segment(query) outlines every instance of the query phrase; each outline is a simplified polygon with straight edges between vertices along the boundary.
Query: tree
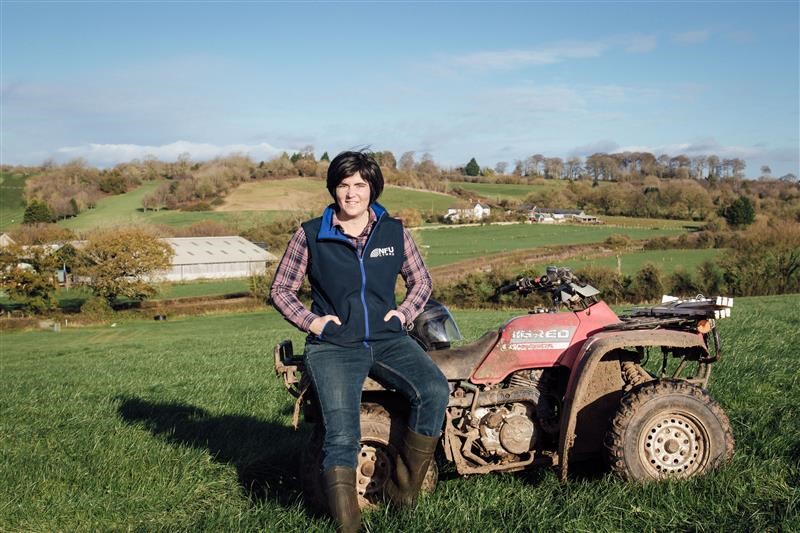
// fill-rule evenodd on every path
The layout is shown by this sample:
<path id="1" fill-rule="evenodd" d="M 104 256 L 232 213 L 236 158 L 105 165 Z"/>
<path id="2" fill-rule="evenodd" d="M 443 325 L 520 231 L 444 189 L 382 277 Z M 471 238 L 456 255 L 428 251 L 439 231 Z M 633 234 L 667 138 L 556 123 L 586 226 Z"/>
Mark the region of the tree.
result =
<path id="1" fill-rule="evenodd" d="M 508 168 L 508 162 L 504 161 L 501 161 L 496 164 L 494 169 L 497 174 L 501 175 L 505 175 Z"/>
<path id="2" fill-rule="evenodd" d="M 755 219 L 755 209 L 750 199 L 745 196 L 741 196 L 730 204 L 722 209 L 720 214 L 725 218 L 729 225 L 735 228 L 740 228 L 745 227 L 753 223 Z"/>
<path id="3" fill-rule="evenodd" d="M 55 218 L 48 204 L 35 198 L 28 203 L 28 204 L 25 210 L 22 223 L 27 224 L 46 223 L 53 222 Z"/>
<path id="4" fill-rule="evenodd" d="M 476 161 L 474 157 L 470 159 L 470 160 L 465 167 L 464 171 L 466 175 L 471 176 L 478 176 L 480 173 L 480 167 Z"/>
<path id="5" fill-rule="evenodd" d="M 326 161 L 330 162 L 330 159 L 327 151 L 325 151 L 322 155 L 320 159 L 320 161 Z"/>
<path id="6" fill-rule="evenodd" d="M 557 157 L 552 158 L 545 158 L 544 162 L 545 172 L 545 178 L 550 179 L 560 179 L 563 171 L 564 164 L 562 159 Z"/>
<path id="7" fill-rule="evenodd" d="M 83 252 L 83 264 L 79 270 L 80 275 L 90 278 L 89 285 L 95 295 L 104 298 L 111 304 L 116 297 L 124 297 L 136 300 L 141 300 L 154 295 L 157 291 L 154 283 L 159 273 L 169 268 L 173 252 L 170 246 L 149 232 L 138 228 L 98 232 L 91 236 Z"/>
<path id="8" fill-rule="evenodd" d="M 407 151 L 402 154 L 398 162 L 398 167 L 401 171 L 408 172 L 414 169 L 415 164 L 414 155 L 414 151 Z"/>
<path id="9" fill-rule="evenodd" d="M 432 154 L 427 152 L 422 155 L 420 162 L 417 164 L 416 169 L 419 174 L 430 176 L 437 174 L 440 171 L 434 160 Z"/>
<path id="10" fill-rule="evenodd" d="M 55 271 L 57 267 L 57 260 L 48 247 L 39 245 L 22 247 L 18 245 L 14 245 L 0 249 L 0 273 L 2 273 L 2 286 L 12 301 L 19 303 L 25 309 L 34 313 L 43 313 L 54 309 L 56 305 L 55 293 L 57 286 L 55 280 Z"/>
<path id="11" fill-rule="evenodd" d="M 580 157 L 576 156 L 572 156 L 567 159 L 567 175 L 569 179 L 574 179 L 578 178 L 582 169 L 582 162 Z"/>

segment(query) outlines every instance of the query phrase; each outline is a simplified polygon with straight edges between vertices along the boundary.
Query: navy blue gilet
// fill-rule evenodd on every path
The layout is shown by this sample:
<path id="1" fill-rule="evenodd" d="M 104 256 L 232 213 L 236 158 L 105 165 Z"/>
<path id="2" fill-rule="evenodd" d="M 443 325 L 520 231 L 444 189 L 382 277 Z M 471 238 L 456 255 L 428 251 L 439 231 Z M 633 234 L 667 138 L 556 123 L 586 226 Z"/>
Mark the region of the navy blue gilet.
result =
<path id="1" fill-rule="evenodd" d="M 329 206 L 321 217 L 303 223 L 309 254 L 308 275 L 312 291 L 312 312 L 320 316 L 333 315 L 340 317 L 341 327 L 329 320 L 317 340 L 345 347 L 365 346 L 371 341 L 390 339 L 405 334 L 400 321 L 396 316 L 385 323 L 383 319 L 389 310 L 396 309 L 395 294 L 395 284 L 404 260 L 404 236 L 401 222 L 389 216 L 385 209 L 374 202 L 371 206 L 378 218 L 372 229 L 361 255 L 342 231 L 332 225 L 333 206 Z"/>

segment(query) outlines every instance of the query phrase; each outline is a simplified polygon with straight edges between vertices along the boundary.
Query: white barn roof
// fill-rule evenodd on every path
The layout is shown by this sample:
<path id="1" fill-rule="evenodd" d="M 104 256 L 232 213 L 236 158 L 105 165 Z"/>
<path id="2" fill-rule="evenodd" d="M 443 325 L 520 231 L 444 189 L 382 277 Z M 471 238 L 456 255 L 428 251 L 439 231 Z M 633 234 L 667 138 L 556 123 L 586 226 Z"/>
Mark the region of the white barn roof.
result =
<path id="1" fill-rule="evenodd" d="M 175 252 L 170 268 L 165 274 L 166 279 L 173 281 L 184 281 L 196 279 L 235 278 L 247 277 L 256 274 L 263 274 L 266 269 L 266 263 L 278 260 L 275 256 L 244 238 L 237 236 L 228 236 L 224 237 L 204 237 L 166 238 L 162 240 L 170 245 Z"/>
<path id="2" fill-rule="evenodd" d="M 172 260 L 173 265 L 203 264 L 264 261 L 274 261 L 278 259 L 272 254 L 240 236 L 226 236 L 222 237 L 200 237 L 168 238 L 162 239 L 173 248 L 175 254 Z"/>

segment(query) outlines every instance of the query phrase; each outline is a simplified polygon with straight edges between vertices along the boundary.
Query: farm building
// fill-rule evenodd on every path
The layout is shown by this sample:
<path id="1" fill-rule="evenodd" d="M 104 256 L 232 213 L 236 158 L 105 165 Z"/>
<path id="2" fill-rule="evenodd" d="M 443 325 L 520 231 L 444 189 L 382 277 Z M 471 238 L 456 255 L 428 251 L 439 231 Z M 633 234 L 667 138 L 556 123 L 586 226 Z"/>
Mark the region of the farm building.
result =
<path id="1" fill-rule="evenodd" d="M 275 256 L 244 238 L 238 236 L 202 237 L 168 238 L 162 239 L 172 247 L 175 253 L 171 267 L 165 274 L 165 278 L 171 281 L 182 281 L 207 278 L 241 278 L 265 271 L 267 262 L 277 261 Z"/>
<path id="2" fill-rule="evenodd" d="M 597 217 L 586 214 L 583 210 L 571 209 L 554 209 L 534 207 L 528 211 L 527 217 L 529 223 L 558 223 L 566 221 L 570 221 L 594 224 L 599 223 Z"/>
<path id="3" fill-rule="evenodd" d="M 489 216 L 490 214 L 490 208 L 486 205 L 477 202 L 474 206 L 468 207 L 450 207 L 445 215 L 445 218 L 455 222 L 462 219 L 467 220 L 472 220 L 477 221 Z"/>

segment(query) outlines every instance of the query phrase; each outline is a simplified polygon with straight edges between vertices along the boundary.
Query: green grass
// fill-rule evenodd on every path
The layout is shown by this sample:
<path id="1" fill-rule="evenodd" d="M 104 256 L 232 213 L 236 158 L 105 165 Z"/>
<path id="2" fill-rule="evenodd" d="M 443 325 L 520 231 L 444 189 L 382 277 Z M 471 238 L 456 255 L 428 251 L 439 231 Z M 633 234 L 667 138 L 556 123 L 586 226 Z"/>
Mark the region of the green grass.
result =
<path id="1" fill-rule="evenodd" d="M 391 215 L 402 209 L 414 208 L 421 212 L 428 211 L 433 211 L 440 214 L 445 214 L 448 208 L 455 204 L 458 200 L 453 197 L 426 191 L 387 186 L 378 202 L 386 207 Z"/>
<path id="2" fill-rule="evenodd" d="M 513 225 L 457 226 L 430 229 L 417 232 L 418 243 L 423 246 L 427 266 L 434 267 L 459 261 L 487 256 L 493 253 L 535 248 L 550 245 L 582 244 L 602 242 L 611 234 L 625 234 L 634 239 L 646 239 L 664 235 L 675 235 L 684 231 L 678 228 L 666 228 L 656 229 L 636 227 L 622 229 L 600 225 L 593 226 L 575 225 L 555 225 L 515 224 Z"/>
<path id="3" fill-rule="evenodd" d="M 495 201 L 506 199 L 524 200 L 527 195 L 538 190 L 559 190 L 565 188 L 568 182 L 563 180 L 542 180 L 530 185 L 524 184 L 509 184 L 487 183 L 465 182 L 450 182 L 449 187 L 451 189 L 457 187 L 477 194 Z"/>
<path id="4" fill-rule="evenodd" d="M 676 229 L 689 229 L 693 230 L 698 229 L 703 225 L 703 221 L 696 221 L 676 219 L 662 219 L 633 217 L 615 216 L 608 216 L 600 215 L 599 217 L 605 226 L 612 226 L 627 228 Z"/>
<path id="5" fill-rule="evenodd" d="M 188 226 L 199 221 L 210 220 L 226 223 L 237 228 L 245 228 L 268 223 L 287 215 L 288 211 L 257 211 L 223 212 L 209 211 L 189 212 L 165 210 L 155 211 L 143 211 L 141 205 L 142 198 L 162 184 L 164 180 L 155 180 L 145 183 L 136 189 L 127 193 L 107 197 L 99 201 L 94 209 L 87 210 L 76 217 L 65 219 L 59 222 L 61 226 L 77 231 L 85 231 L 108 226 L 143 223 L 162 224 L 175 227 Z"/>
<path id="6" fill-rule="evenodd" d="M 225 280 L 206 280 L 182 283 L 176 283 L 168 284 L 159 294 L 158 299 L 166 299 L 220 295 L 231 294 L 245 292 L 249 290 L 249 279 L 227 279 Z"/>
<path id="7" fill-rule="evenodd" d="M 270 346 L 289 335 L 299 347 L 302 335 L 292 330 L 274 311 L 195 317 L 162 322 L 117 320 L 117 327 L 102 326 L 46 331 L 3 333 L 0 399 L 0 531 L 332 531 L 329 521 L 305 511 L 298 481 L 299 454 L 309 430 L 303 425 L 297 433 L 290 428 L 291 399 L 273 373 Z M 415 512 L 381 508 L 364 516 L 371 531 L 789 531 L 798 529 L 800 426 L 800 386 L 795 357 L 799 350 L 797 296 L 737 299 L 733 318 L 720 323 L 725 351 L 711 378 L 710 392 L 727 410 L 737 442 L 737 453 L 730 465 L 699 479 L 643 485 L 622 482 L 613 476 L 579 477 L 562 484 L 551 470 L 539 468 L 528 473 L 459 477 L 446 465 L 437 491 L 422 500 Z M 456 311 L 456 317 L 465 335 L 472 339 L 515 313 L 507 311 Z"/>
<path id="8" fill-rule="evenodd" d="M 25 207 L 25 203 L 23 197 L 25 182 L 28 176 L 12 173 L 0 172 L 0 230 L 4 230 L 13 225 L 17 225 L 22 223 Z"/>
<path id="9" fill-rule="evenodd" d="M 661 270 L 663 274 L 670 274 L 680 269 L 692 274 L 696 273 L 697 268 L 705 261 L 714 261 L 722 256 L 726 251 L 719 249 L 675 249 L 671 250 L 649 250 L 625 253 L 620 256 L 622 271 L 624 275 L 631 275 L 637 272 L 647 261 L 656 264 Z M 602 257 L 592 258 L 578 257 L 567 260 L 568 266 L 577 269 L 587 265 L 601 266 L 617 270 L 617 259 L 614 255 Z"/>

